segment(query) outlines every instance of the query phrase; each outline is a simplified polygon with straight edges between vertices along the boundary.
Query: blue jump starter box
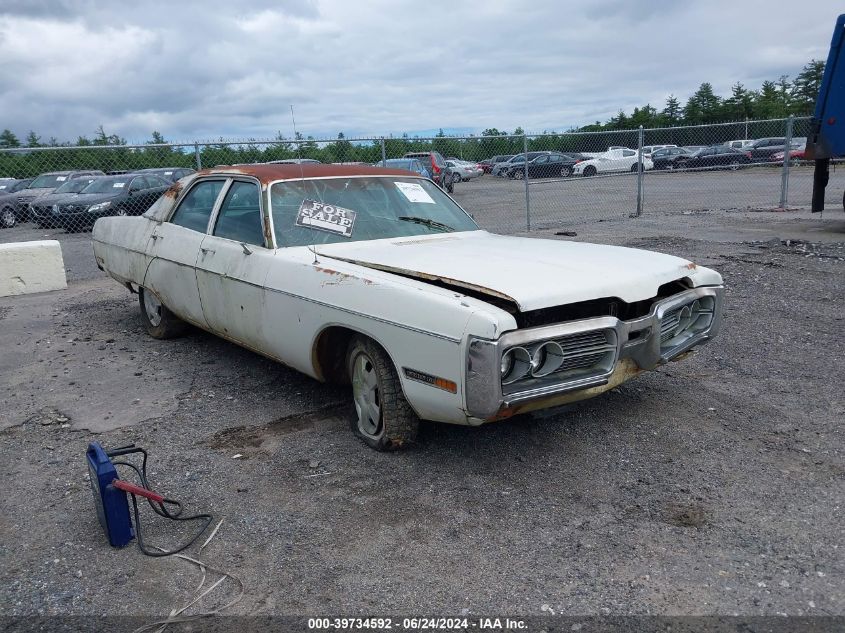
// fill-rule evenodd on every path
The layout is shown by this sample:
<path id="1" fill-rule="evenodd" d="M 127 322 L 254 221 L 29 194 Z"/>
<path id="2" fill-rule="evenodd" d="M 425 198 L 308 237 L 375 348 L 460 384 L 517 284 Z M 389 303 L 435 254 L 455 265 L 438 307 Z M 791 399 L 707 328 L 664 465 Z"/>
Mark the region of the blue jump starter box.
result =
<path id="1" fill-rule="evenodd" d="M 89 446 L 86 455 L 93 495 L 98 517 L 111 545 L 119 548 L 128 545 L 135 536 L 131 521 L 128 500 L 126 492 L 115 487 L 113 483 L 118 477 L 117 471 L 108 454 L 98 442 L 91 442 Z"/>

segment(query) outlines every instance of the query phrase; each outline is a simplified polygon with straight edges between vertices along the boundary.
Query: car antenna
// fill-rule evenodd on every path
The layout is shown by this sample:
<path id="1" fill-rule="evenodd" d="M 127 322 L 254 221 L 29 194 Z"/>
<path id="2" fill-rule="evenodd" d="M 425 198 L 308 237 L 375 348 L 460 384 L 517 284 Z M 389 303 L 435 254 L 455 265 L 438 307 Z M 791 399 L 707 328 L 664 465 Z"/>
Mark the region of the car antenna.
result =
<path id="1" fill-rule="evenodd" d="M 299 166 L 301 178 L 304 183 L 304 173 L 302 165 L 301 151 L 301 144 L 296 141 L 298 140 L 294 113 L 294 107 L 291 103 L 290 108 L 292 121 L 292 125 L 294 133 L 294 138 L 296 145 L 297 161 Z M 308 248 L 314 255 L 314 260 L 313 265 L 319 264 L 318 255 L 316 249 L 316 245 L 309 245 Z"/>

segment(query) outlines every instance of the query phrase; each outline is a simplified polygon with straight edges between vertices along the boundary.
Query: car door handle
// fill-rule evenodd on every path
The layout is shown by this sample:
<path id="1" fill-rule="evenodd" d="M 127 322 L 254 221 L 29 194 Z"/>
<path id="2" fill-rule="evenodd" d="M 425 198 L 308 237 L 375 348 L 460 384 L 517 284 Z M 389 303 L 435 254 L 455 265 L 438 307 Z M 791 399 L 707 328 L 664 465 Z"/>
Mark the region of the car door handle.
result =
<path id="1" fill-rule="evenodd" d="M 253 251 L 243 242 L 239 243 L 242 247 L 243 253 L 246 255 L 251 255 Z"/>
<path id="2" fill-rule="evenodd" d="M 212 253 L 213 255 L 216 251 L 213 249 L 212 249 L 201 247 L 200 251 L 204 254 Z"/>

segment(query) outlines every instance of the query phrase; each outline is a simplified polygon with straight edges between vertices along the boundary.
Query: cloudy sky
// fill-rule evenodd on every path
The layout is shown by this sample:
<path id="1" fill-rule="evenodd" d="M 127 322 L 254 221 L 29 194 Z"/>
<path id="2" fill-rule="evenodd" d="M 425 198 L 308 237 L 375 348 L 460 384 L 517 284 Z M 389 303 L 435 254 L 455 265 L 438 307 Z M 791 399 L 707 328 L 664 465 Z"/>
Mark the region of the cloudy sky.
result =
<path id="1" fill-rule="evenodd" d="M 291 136 L 290 104 L 294 104 L 298 131 L 320 137 L 417 133 L 438 129 L 478 131 L 488 127 L 542 131 L 593 122 L 649 102 L 660 110 L 670 92 L 684 99 L 704 80 L 724 95 L 737 80 L 753 88 L 784 73 L 793 77 L 810 58 L 825 59 L 836 15 L 845 8 L 836 0 L 820 0 L 797 5 L 779 0 L 642 1 L 602 0 L 517 2 L 497 0 L 274 0 L 215 1 L 0 0 L 0 129 L 8 127 L 22 137 L 30 130 L 65 141 L 92 135 L 98 125 L 131 141 L 144 141 L 157 129 L 169 140 L 267 138 L 279 132 Z"/>

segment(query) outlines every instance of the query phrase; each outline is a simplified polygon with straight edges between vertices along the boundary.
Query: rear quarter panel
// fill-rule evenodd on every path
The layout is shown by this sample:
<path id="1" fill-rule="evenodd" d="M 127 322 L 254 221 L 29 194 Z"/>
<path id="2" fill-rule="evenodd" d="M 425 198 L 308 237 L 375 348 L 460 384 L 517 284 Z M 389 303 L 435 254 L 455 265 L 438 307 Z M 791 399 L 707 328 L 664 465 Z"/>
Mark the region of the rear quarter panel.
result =
<path id="1" fill-rule="evenodd" d="M 124 284 L 129 282 L 140 285 L 143 281 L 146 270 L 150 260 L 148 249 L 151 234 L 157 223 L 145 217 L 129 217 L 115 216 L 100 218 L 95 222 L 92 234 L 94 255 L 99 266 L 115 279 Z"/>

